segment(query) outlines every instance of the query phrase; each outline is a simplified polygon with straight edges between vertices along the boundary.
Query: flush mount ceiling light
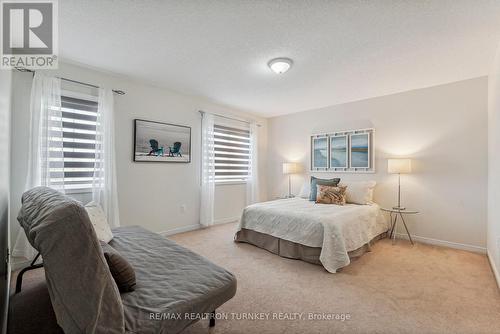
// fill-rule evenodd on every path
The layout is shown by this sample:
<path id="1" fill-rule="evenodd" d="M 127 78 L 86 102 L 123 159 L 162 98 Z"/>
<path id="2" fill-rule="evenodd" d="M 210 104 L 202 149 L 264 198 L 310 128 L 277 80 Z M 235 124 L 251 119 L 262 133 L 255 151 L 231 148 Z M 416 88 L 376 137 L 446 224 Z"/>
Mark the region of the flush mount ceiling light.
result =
<path id="1" fill-rule="evenodd" d="M 269 61 L 268 65 L 271 70 L 277 74 L 281 74 L 287 72 L 291 67 L 293 63 L 292 59 L 286 58 L 276 58 Z"/>

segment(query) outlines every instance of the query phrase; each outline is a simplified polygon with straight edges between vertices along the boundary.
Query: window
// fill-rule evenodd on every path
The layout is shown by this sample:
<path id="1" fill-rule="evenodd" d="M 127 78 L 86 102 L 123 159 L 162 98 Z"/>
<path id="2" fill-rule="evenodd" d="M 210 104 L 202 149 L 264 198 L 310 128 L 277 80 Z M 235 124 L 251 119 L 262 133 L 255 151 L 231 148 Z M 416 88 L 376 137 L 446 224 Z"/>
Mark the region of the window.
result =
<path id="1" fill-rule="evenodd" d="M 62 95 L 61 102 L 62 122 L 57 122 L 58 126 L 62 126 L 62 139 L 61 136 L 61 128 L 52 128 L 54 135 L 50 137 L 50 166 L 49 170 L 50 178 L 49 183 L 56 188 L 63 188 L 68 192 L 91 192 L 95 161 L 96 138 L 97 116 L 97 103 L 91 96 L 84 98 L 78 98 Z"/>
<path id="2" fill-rule="evenodd" d="M 251 160 L 250 149 L 250 134 L 249 130 L 242 129 L 214 124 L 214 140 L 215 162 L 215 183 L 245 182 L 249 176 L 250 158 Z"/>

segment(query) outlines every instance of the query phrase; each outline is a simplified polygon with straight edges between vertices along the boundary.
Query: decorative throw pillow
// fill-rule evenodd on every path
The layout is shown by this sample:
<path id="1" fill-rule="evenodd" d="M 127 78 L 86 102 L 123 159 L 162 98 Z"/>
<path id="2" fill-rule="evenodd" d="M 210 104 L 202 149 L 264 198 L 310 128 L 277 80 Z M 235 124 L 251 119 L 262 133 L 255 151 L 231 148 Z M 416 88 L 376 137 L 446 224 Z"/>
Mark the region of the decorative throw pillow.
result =
<path id="1" fill-rule="evenodd" d="M 108 243 L 112 240 L 113 236 L 112 232 L 108 223 L 105 215 L 100 205 L 94 202 L 89 202 L 85 207 L 95 231 L 98 239 L 107 243 Z"/>
<path id="2" fill-rule="evenodd" d="M 347 182 L 343 181 L 340 185 L 344 185 L 347 186 L 346 197 L 346 202 L 349 203 L 364 205 L 373 203 L 373 192 L 377 181 L 353 181 Z"/>
<path id="3" fill-rule="evenodd" d="M 345 205 L 346 201 L 345 194 L 347 186 L 332 186 L 318 185 L 317 196 L 316 203 L 331 204 L 341 205 Z"/>
<path id="4" fill-rule="evenodd" d="M 318 185 L 337 186 L 340 181 L 340 178 L 328 179 L 319 179 L 313 176 L 311 176 L 311 180 L 310 185 L 311 183 L 310 189 L 310 193 L 309 200 L 312 201 L 316 201 L 317 193 L 317 187 Z"/>
<path id="5" fill-rule="evenodd" d="M 124 258 L 111 246 L 107 243 L 101 241 L 100 243 L 107 263 L 110 270 L 112 276 L 120 292 L 129 292 L 135 290 L 136 280 L 135 272 L 133 268 L 128 261 Z"/>

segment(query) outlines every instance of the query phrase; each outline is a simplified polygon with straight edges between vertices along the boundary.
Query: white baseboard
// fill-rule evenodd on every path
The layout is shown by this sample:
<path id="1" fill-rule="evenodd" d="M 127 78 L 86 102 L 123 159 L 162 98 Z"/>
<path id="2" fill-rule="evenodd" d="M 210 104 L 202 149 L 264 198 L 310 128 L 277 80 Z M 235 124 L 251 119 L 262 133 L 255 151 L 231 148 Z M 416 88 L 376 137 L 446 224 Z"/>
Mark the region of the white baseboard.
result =
<path id="1" fill-rule="evenodd" d="M 236 217 L 231 217 L 215 220 L 214 223 L 215 225 L 220 224 L 230 223 L 239 221 L 240 217 L 241 216 L 234 216 Z"/>
<path id="2" fill-rule="evenodd" d="M 194 225 L 190 225 L 176 228 L 164 231 L 161 231 L 157 233 L 164 236 L 168 236 L 180 233 L 201 229 L 203 227 L 199 224 L 192 224 Z M 217 220 L 214 221 L 214 225 L 229 223 L 238 221 L 241 218 L 238 216 L 236 217 L 230 217 Z"/>
<path id="3" fill-rule="evenodd" d="M 484 254 L 486 254 L 486 248 L 478 246 L 453 242 L 442 240 L 424 237 L 412 235 L 412 239 L 419 242 L 434 245 L 446 247 L 463 250 Z M 407 234 L 403 233 L 397 233 L 397 237 L 408 240 Z"/>
<path id="4" fill-rule="evenodd" d="M 201 228 L 201 225 L 199 224 L 192 224 L 194 225 L 190 225 L 176 228 L 164 231 L 159 232 L 157 233 L 164 236 L 168 236 L 180 233 L 196 230 Z"/>
<path id="5" fill-rule="evenodd" d="M 491 268 L 495 277 L 499 290 L 500 288 L 500 274 L 492 257 L 492 255 L 491 257 L 488 251 L 487 254 Z"/>

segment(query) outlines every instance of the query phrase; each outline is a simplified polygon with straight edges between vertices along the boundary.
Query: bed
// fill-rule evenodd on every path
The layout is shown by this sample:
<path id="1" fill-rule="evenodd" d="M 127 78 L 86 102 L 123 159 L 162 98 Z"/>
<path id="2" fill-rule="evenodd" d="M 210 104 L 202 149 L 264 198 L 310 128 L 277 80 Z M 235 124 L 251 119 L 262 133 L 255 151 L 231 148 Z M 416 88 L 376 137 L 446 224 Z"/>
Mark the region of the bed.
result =
<path id="1" fill-rule="evenodd" d="M 250 205 L 244 209 L 235 237 L 235 242 L 246 242 L 265 249 L 284 257 L 300 259 L 305 261 L 322 265 L 329 272 L 334 273 L 350 263 L 351 258 L 359 256 L 370 249 L 371 243 L 385 236 L 389 228 L 389 223 L 382 214 L 378 205 L 374 203 L 366 205 L 348 204 L 343 206 L 330 204 L 318 204 L 307 199 L 297 197 L 288 199 L 282 199 Z"/>

